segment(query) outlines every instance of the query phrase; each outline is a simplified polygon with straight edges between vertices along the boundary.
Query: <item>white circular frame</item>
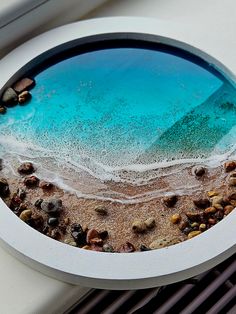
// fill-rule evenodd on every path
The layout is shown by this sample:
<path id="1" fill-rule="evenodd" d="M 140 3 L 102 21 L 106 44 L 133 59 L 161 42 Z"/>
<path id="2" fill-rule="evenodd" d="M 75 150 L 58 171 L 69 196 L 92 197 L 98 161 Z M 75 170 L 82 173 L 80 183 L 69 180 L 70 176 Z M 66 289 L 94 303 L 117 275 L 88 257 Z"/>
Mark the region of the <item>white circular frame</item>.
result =
<path id="1" fill-rule="evenodd" d="M 190 240 L 165 248 L 146 252 L 124 253 L 102 253 L 76 248 L 56 241 L 36 231 L 23 222 L 8 208 L 0 198 L 0 233 L 1 245 L 20 260 L 31 267 L 40 271 L 45 274 L 60 280 L 79 285 L 97 288 L 116 289 L 136 289 L 154 287 L 173 283 L 194 276 L 211 268 L 236 252 L 236 242 L 235 231 L 236 211 L 234 211 L 215 226 L 206 232 Z M 13 51 L 0 61 L 1 74 L 0 79 L 1 92 L 21 75 L 21 69 L 33 59 L 54 49 L 60 49 L 62 44 L 71 43 L 80 38 L 84 38 L 95 35 L 120 34 L 125 37 L 127 33 L 155 35 L 159 42 L 183 49 L 200 57 L 211 64 L 230 79 L 235 80 L 236 67 L 231 60 L 225 59 L 210 47 L 201 47 L 201 43 L 192 42 L 179 26 L 166 24 L 153 19 L 139 18 L 104 18 L 79 22 L 60 27 L 45 33 L 25 43 Z"/>

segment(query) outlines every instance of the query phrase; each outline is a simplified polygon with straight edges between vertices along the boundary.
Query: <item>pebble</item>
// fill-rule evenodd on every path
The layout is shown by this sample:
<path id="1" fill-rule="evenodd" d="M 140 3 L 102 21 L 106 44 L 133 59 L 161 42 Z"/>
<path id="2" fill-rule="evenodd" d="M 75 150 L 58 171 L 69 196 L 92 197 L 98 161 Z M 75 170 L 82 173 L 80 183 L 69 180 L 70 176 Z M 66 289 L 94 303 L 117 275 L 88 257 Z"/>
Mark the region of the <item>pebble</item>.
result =
<path id="1" fill-rule="evenodd" d="M 49 218 L 48 218 L 47 222 L 49 226 L 57 226 L 59 222 L 58 220 L 59 219 L 55 217 L 51 217 Z"/>
<path id="2" fill-rule="evenodd" d="M 145 223 L 143 221 L 139 220 L 135 220 L 132 224 L 132 230 L 136 233 L 142 233 L 146 231 L 147 227 Z"/>
<path id="3" fill-rule="evenodd" d="M 191 231 L 188 235 L 188 239 L 190 239 L 202 233 L 199 229 L 198 231 Z"/>
<path id="4" fill-rule="evenodd" d="M 152 250 L 148 247 L 142 244 L 140 247 L 140 251 L 149 251 Z"/>
<path id="5" fill-rule="evenodd" d="M 207 194 L 210 198 L 216 196 L 218 196 L 219 193 L 217 191 L 211 190 L 213 191 L 208 191 Z"/>
<path id="6" fill-rule="evenodd" d="M 43 199 L 39 198 L 41 199 L 37 199 L 34 204 L 36 206 L 34 207 L 41 208 L 41 205 L 43 201 Z"/>
<path id="7" fill-rule="evenodd" d="M 82 247 L 82 249 L 89 250 L 91 250 L 91 247 L 88 245 L 86 245 Z"/>
<path id="8" fill-rule="evenodd" d="M 235 168 L 236 170 L 236 161 L 232 160 L 230 161 L 225 162 L 224 167 L 226 172 L 229 172 L 234 170 Z"/>
<path id="9" fill-rule="evenodd" d="M 0 114 L 5 114 L 7 110 L 6 107 L 2 106 L 0 106 Z"/>
<path id="10" fill-rule="evenodd" d="M 119 247 L 118 252 L 121 253 L 130 253 L 135 251 L 135 247 L 129 242 L 127 242 L 125 243 Z"/>
<path id="11" fill-rule="evenodd" d="M 25 177 L 24 181 L 23 181 L 26 187 L 30 188 L 37 187 L 39 183 L 39 179 L 35 176 L 31 176 L 29 177 Z"/>
<path id="12" fill-rule="evenodd" d="M 170 219 L 173 224 L 178 224 L 181 220 L 181 215 L 177 213 L 175 214 L 173 214 Z"/>
<path id="13" fill-rule="evenodd" d="M 99 234 L 97 230 L 95 229 L 92 229 L 88 230 L 86 237 L 86 241 L 89 245 L 90 244 L 92 239 L 95 238 L 99 238 Z"/>
<path id="14" fill-rule="evenodd" d="M 230 205 L 228 205 L 224 207 L 224 214 L 227 215 L 234 210 L 234 206 Z"/>
<path id="15" fill-rule="evenodd" d="M 3 93 L 2 97 L 2 101 L 6 107 L 11 107 L 17 104 L 18 102 L 18 98 L 17 93 L 13 90 L 15 89 L 10 88 L 7 88 L 5 92 Z"/>
<path id="16" fill-rule="evenodd" d="M 104 239 L 108 238 L 108 231 L 104 230 L 104 231 L 99 232 L 99 236 L 102 240 L 106 240 Z"/>
<path id="17" fill-rule="evenodd" d="M 178 226 L 178 228 L 182 231 L 189 225 L 188 221 L 184 220 L 180 222 Z"/>
<path id="18" fill-rule="evenodd" d="M 30 100 L 32 96 L 31 95 L 28 91 L 24 91 L 18 95 L 18 100 L 20 104 L 26 103 L 26 102 Z"/>
<path id="19" fill-rule="evenodd" d="M 199 230 L 202 231 L 206 230 L 206 226 L 207 228 L 206 224 L 203 224 L 203 223 L 199 225 Z"/>
<path id="20" fill-rule="evenodd" d="M 62 203 L 61 199 L 53 198 L 52 199 L 46 200 L 44 200 L 41 204 L 41 209 L 47 213 L 50 214 L 57 214 L 61 212 L 62 208 Z"/>
<path id="21" fill-rule="evenodd" d="M 16 82 L 13 86 L 14 90 L 18 93 L 20 93 L 28 89 L 30 89 L 35 86 L 35 81 L 34 79 L 26 78 L 22 78 L 22 79 Z"/>
<path id="22" fill-rule="evenodd" d="M 209 218 L 208 221 L 209 224 L 212 225 L 216 224 L 218 222 L 213 218 Z"/>
<path id="23" fill-rule="evenodd" d="M 189 220 L 193 222 L 198 221 L 196 222 L 201 222 L 199 221 L 203 220 L 203 213 L 205 212 L 187 212 L 185 213 Z"/>
<path id="24" fill-rule="evenodd" d="M 201 198 L 197 200 L 194 200 L 193 203 L 199 208 L 204 209 L 210 206 L 210 201 L 207 199 Z"/>
<path id="25" fill-rule="evenodd" d="M 228 197 L 229 200 L 236 200 L 236 192 L 233 192 L 229 194 Z"/>
<path id="26" fill-rule="evenodd" d="M 27 222 L 29 219 L 30 221 L 30 219 L 32 215 L 32 211 L 29 209 L 22 211 L 19 217 L 22 221 Z"/>
<path id="27" fill-rule="evenodd" d="M 103 250 L 103 252 L 113 253 L 114 252 L 114 248 L 109 244 L 104 244 L 102 248 Z"/>
<path id="28" fill-rule="evenodd" d="M 0 197 L 6 198 L 5 197 L 9 196 L 10 192 L 9 185 L 6 179 L 4 178 L 0 178 Z"/>
<path id="29" fill-rule="evenodd" d="M 220 206 L 223 202 L 223 197 L 221 196 L 215 196 L 211 198 L 212 207 L 213 206 L 217 205 L 215 204 L 220 204 Z"/>
<path id="30" fill-rule="evenodd" d="M 187 235 L 192 231 L 192 228 L 188 227 L 187 227 L 183 229 L 183 233 Z"/>
<path id="31" fill-rule="evenodd" d="M 216 208 L 212 206 L 213 207 L 209 207 L 204 210 L 205 213 L 208 214 L 212 214 L 216 213 L 217 209 Z"/>
<path id="32" fill-rule="evenodd" d="M 39 187 L 46 191 L 51 190 L 54 186 L 52 183 L 44 181 L 41 181 L 39 185 Z"/>
<path id="33" fill-rule="evenodd" d="M 19 196 L 21 200 L 24 200 L 26 196 L 26 191 L 24 189 L 18 188 L 17 191 L 17 196 Z"/>
<path id="34" fill-rule="evenodd" d="M 149 246 L 150 249 L 157 249 L 172 245 L 176 244 L 180 242 L 181 242 L 178 238 L 166 237 L 162 238 L 159 238 L 153 241 Z"/>
<path id="35" fill-rule="evenodd" d="M 168 207 L 172 207 L 176 204 L 177 200 L 178 200 L 177 195 L 169 195 L 171 196 L 167 196 L 163 198 L 163 203 Z"/>
<path id="36" fill-rule="evenodd" d="M 30 162 L 25 162 L 23 163 L 19 166 L 17 170 L 18 170 L 19 173 L 25 175 L 29 175 L 33 173 L 34 171 L 35 173 L 35 169 L 32 163 Z"/>
<path id="37" fill-rule="evenodd" d="M 197 228 L 198 230 L 199 224 L 200 223 L 194 222 L 190 225 L 191 227 L 191 228 L 195 230 Z"/>
<path id="38" fill-rule="evenodd" d="M 194 171 L 193 169 L 195 175 L 198 177 L 199 177 L 203 176 L 206 172 L 206 169 L 205 168 L 201 166 L 194 167 Z"/>
<path id="39" fill-rule="evenodd" d="M 95 212 L 100 215 L 102 216 L 106 216 L 108 213 L 108 211 L 106 207 L 103 206 L 99 206 L 95 208 Z"/>
<path id="40" fill-rule="evenodd" d="M 146 219 L 144 222 L 145 226 L 146 224 L 147 229 L 151 229 L 155 227 L 156 223 L 155 219 L 151 217 L 151 218 Z"/>
<path id="41" fill-rule="evenodd" d="M 229 178 L 229 185 L 232 186 L 236 186 L 236 177 L 234 176 L 233 176 Z"/>

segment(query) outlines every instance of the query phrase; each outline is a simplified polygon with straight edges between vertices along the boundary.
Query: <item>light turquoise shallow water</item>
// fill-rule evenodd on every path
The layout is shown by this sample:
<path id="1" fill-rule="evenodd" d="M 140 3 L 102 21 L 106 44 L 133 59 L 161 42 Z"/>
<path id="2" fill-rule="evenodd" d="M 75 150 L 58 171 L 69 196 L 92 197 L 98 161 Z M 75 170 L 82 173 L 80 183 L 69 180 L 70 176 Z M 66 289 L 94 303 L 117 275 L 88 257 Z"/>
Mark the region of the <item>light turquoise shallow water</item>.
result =
<path id="1" fill-rule="evenodd" d="M 50 157 L 54 164 L 66 164 L 74 169 L 83 169 L 96 176 L 105 177 L 106 170 L 118 169 L 135 164 L 148 165 L 161 162 L 192 158 L 207 158 L 227 152 L 233 146 L 236 135 L 234 128 L 236 124 L 236 91 L 232 86 L 202 67 L 181 57 L 164 52 L 138 48 L 115 48 L 90 52 L 67 59 L 50 67 L 35 76 L 36 86 L 32 91 L 33 97 L 29 104 L 9 109 L 6 115 L 0 117 L 1 147 L 1 155 L 6 151 L 25 156 L 28 160 L 32 157 Z"/>

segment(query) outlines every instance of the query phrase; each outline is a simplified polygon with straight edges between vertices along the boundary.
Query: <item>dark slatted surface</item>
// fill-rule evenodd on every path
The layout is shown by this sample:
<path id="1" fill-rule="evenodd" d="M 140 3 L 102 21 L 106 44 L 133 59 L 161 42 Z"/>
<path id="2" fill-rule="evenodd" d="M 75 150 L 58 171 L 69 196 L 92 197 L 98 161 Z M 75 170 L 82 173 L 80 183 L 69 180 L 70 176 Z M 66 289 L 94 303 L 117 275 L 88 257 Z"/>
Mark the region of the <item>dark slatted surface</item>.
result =
<path id="1" fill-rule="evenodd" d="M 72 314 L 130 314 L 134 313 L 159 314 L 230 314 L 236 314 L 236 254 L 224 262 L 211 270 L 191 279 L 178 283 L 162 287 L 161 288 L 131 291 L 121 291 L 93 290 L 89 296 L 88 296 L 69 313 Z"/>

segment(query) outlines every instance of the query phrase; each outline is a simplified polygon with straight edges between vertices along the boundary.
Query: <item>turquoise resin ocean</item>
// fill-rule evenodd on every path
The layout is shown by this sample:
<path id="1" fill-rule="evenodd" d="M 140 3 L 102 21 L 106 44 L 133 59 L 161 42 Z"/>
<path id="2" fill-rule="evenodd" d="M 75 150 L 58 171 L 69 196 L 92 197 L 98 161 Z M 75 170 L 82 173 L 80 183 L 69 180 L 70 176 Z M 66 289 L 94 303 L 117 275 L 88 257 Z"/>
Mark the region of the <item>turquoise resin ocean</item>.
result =
<path id="1" fill-rule="evenodd" d="M 37 162 L 48 160 L 43 166 L 56 172 L 56 168 L 65 165 L 77 172 L 82 170 L 102 179 L 112 179 L 113 170 L 132 169 L 145 169 L 156 168 L 161 165 L 189 160 L 214 160 L 215 156 L 224 156 L 234 151 L 236 116 L 236 91 L 227 80 L 217 76 L 205 68 L 180 56 L 162 51 L 139 48 L 114 48 L 88 52 L 69 58 L 45 69 L 35 76 L 36 85 L 32 91 L 32 99 L 26 106 L 17 106 L 8 110 L 6 115 L 0 117 L 1 146 L 0 151 L 3 156 L 6 151 L 27 160 L 37 158 Z"/>

